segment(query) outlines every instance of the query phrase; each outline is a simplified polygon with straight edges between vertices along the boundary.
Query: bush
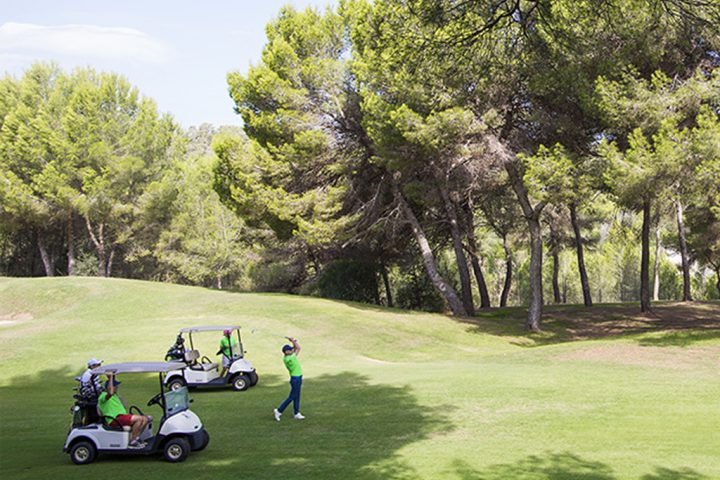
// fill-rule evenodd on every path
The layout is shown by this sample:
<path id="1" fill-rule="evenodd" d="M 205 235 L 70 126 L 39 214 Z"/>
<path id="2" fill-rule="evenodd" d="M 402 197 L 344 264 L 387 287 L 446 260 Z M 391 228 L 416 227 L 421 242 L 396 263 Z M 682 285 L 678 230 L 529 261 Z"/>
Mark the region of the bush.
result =
<path id="1" fill-rule="evenodd" d="M 445 303 L 443 298 L 434 286 L 422 268 L 417 266 L 399 275 L 395 280 L 396 287 L 395 292 L 395 303 L 397 307 L 405 309 L 429 311 L 434 312 L 443 312 L 445 309 Z"/>
<path id="2" fill-rule="evenodd" d="M 327 298 L 356 301 L 368 303 L 377 303 L 378 297 L 377 270 L 374 264 L 352 260 L 339 260 L 331 263 L 323 270 L 317 283 L 318 292 L 320 296 Z"/>

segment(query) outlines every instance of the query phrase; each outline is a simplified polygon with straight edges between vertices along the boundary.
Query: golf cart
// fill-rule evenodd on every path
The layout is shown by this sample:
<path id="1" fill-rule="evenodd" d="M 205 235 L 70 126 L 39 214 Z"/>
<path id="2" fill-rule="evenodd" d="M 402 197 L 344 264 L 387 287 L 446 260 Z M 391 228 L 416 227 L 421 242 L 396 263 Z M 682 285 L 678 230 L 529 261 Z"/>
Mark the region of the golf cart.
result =
<path id="1" fill-rule="evenodd" d="M 95 460 L 98 453 L 106 453 L 130 455 L 148 455 L 162 453 L 169 462 L 183 462 L 190 452 L 202 450 L 208 445 L 209 435 L 196 414 L 189 410 L 190 401 L 186 387 L 171 391 L 166 389 L 163 379 L 164 374 L 185 368 L 185 364 L 177 362 L 128 362 L 104 365 L 93 370 L 95 374 L 159 373 L 160 392 L 148 401 L 147 406 L 157 405 L 163 410 L 157 432 L 154 436 L 152 416 L 146 429 L 140 434 L 140 440 L 146 444 L 145 448 L 129 449 L 130 435 L 130 427 L 114 426 L 112 418 L 102 416 L 99 410 L 89 415 L 84 410 L 98 407 L 81 401 L 76 397 L 76 403 L 73 409 L 73 421 L 63 448 L 64 452 L 69 453 L 72 461 L 79 465 L 88 464 Z M 128 410 L 131 414 L 143 415 L 142 411 L 133 404 Z"/>
<path id="2" fill-rule="evenodd" d="M 244 358 L 244 352 L 240 332 L 240 326 L 200 326 L 181 329 L 174 344 L 167 353 L 166 359 L 183 360 L 185 369 L 168 372 L 165 381 L 169 389 L 174 390 L 184 387 L 219 387 L 230 386 L 237 391 L 243 391 L 256 384 L 258 380 L 258 375 L 251 362 Z M 194 348 L 193 335 L 203 332 L 222 332 L 230 330 L 231 338 L 236 336 L 237 343 L 229 342 L 230 355 L 227 356 L 229 363 L 226 374 L 221 376 L 219 364 L 211 361 L 207 356 L 200 356 L 200 352 Z M 183 336 L 187 334 L 187 343 Z M 186 346 L 189 342 L 189 350 Z"/>

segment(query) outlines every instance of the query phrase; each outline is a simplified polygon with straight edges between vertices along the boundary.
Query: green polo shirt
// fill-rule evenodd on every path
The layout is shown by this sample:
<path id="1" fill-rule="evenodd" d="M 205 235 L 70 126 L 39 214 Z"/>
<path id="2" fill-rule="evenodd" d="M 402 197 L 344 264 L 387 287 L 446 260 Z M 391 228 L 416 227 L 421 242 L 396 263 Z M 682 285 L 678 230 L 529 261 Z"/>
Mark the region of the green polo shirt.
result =
<path id="1" fill-rule="evenodd" d="M 289 372 L 290 376 L 302 376 L 302 369 L 295 353 L 283 356 L 283 361 L 285 365 Z"/>
<path id="2" fill-rule="evenodd" d="M 127 414 L 128 413 L 117 394 L 113 395 L 108 399 L 108 392 L 102 392 L 98 399 L 98 405 L 102 415 L 115 419 L 119 415 Z"/>
<path id="3" fill-rule="evenodd" d="M 231 357 L 231 346 L 232 348 L 232 352 L 233 356 L 240 356 L 240 349 L 239 344 L 236 339 L 229 339 L 226 337 L 222 337 L 220 341 L 220 347 L 222 354 L 227 357 Z"/>

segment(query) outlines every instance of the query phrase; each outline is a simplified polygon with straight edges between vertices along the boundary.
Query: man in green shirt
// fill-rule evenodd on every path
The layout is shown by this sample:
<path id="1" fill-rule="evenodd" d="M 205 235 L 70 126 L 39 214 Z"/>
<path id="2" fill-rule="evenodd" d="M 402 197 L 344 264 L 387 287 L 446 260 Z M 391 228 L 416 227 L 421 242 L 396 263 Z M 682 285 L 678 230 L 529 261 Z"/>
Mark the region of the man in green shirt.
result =
<path id="1" fill-rule="evenodd" d="M 231 364 L 232 360 L 240 356 L 240 347 L 237 339 L 232 337 L 232 333 L 231 330 L 224 330 L 223 335 L 220 341 L 220 348 L 217 354 L 222 354 L 222 366 L 221 377 L 224 377 Z"/>
<path id="2" fill-rule="evenodd" d="M 286 337 L 293 345 L 284 345 L 282 349 L 284 355 L 283 360 L 284 364 L 290 375 L 290 379 L 291 391 L 287 399 L 277 408 L 273 412 L 275 420 L 279 422 L 282 413 L 292 401 L 294 409 L 294 419 L 301 420 L 305 418 L 299 411 L 301 386 L 302 384 L 302 369 L 297 358 L 300 352 L 301 348 L 297 340 L 291 337 Z"/>
<path id="3" fill-rule="evenodd" d="M 98 406 L 102 415 L 112 419 L 110 426 L 131 426 L 129 448 L 138 449 L 147 446 L 144 442 L 139 442 L 139 436 L 146 428 L 150 421 L 149 417 L 142 415 L 137 415 L 129 414 L 126 409 L 117 392 L 117 387 L 121 382 L 114 380 L 114 373 L 108 373 L 108 380 L 105 384 L 105 389 L 98 398 Z"/>

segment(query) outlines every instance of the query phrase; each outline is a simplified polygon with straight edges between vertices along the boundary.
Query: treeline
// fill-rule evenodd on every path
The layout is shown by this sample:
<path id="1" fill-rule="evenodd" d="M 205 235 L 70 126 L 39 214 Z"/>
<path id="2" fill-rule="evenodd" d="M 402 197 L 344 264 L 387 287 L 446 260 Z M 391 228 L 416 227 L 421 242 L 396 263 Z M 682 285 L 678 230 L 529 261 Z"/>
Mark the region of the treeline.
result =
<path id="1" fill-rule="evenodd" d="M 592 306 L 592 292 L 586 260 L 589 221 L 614 226 L 613 218 L 589 218 L 603 212 L 602 202 L 612 202 L 621 210 L 640 216 L 638 297 L 643 311 L 649 310 L 652 296 L 650 276 L 651 234 L 671 214 L 677 226 L 673 247 L 682 259 L 682 299 L 692 299 L 691 263 L 714 270 L 720 290 L 719 224 L 720 164 L 718 109 L 720 102 L 720 4 L 690 0 L 598 1 L 559 0 L 497 1 L 413 0 L 390 2 L 347 0 L 335 10 L 298 12 L 286 7 L 267 28 L 267 43 L 260 63 L 244 74 L 230 73 L 228 83 L 250 143 L 217 143 L 216 188 L 223 200 L 250 224 L 267 225 L 314 268 L 328 294 L 348 297 L 343 288 L 366 271 L 356 266 L 370 263 L 384 280 L 387 304 L 391 303 L 387 269 L 408 263 L 409 246 L 434 290 L 455 315 L 468 315 L 491 304 L 479 225 L 503 239 L 507 267 L 505 286 L 510 286 L 513 260 L 507 237 L 525 237 L 529 254 L 527 277 L 528 328 L 538 330 L 543 302 L 543 253 L 552 256 L 553 302 L 563 301 L 559 282 L 560 254 L 566 245 L 574 248 L 583 303 Z M 656 246 L 655 269 L 659 278 L 661 254 Z M 329 268 L 340 258 L 345 267 Z M 501 304 L 507 300 L 508 288 L 501 293 Z"/>
<path id="2" fill-rule="evenodd" d="M 529 305 L 527 327 L 538 331 L 543 303 L 639 301 L 646 312 L 652 299 L 719 298 L 720 287 L 720 5 L 692 0 L 587 1 L 498 1 L 410 0 L 402 2 L 342 1 L 337 9 L 296 11 L 285 7 L 269 26 L 261 62 L 244 74 L 228 74 L 229 91 L 244 122 L 244 132 L 205 126 L 184 131 L 120 77 L 84 69 L 67 74 L 50 65 L 35 65 L 20 79 L 5 77 L 0 83 L 0 275 L 96 274 L 258 290 L 289 291 L 470 315 L 478 308 L 512 304 Z"/>
<path id="3" fill-rule="evenodd" d="M 235 282 L 245 272 L 246 259 L 251 253 L 243 240 L 243 223 L 221 204 L 213 189 L 211 143 L 213 132 L 209 126 L 182 132 L 169 115 L 160 115 L 153 101 L 144 97 L 121 76 L 82 69 L 67 74 L 54 65 L 36 64 L 19 79 L 7 76 L 0 81 L 0 274 L 20 276 L 89 275 L 153 279 L 222 287 L 223 282 Z"/>

